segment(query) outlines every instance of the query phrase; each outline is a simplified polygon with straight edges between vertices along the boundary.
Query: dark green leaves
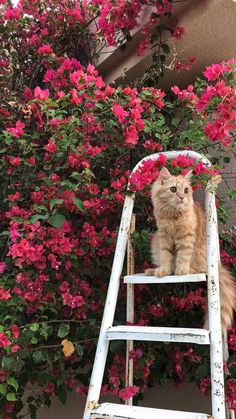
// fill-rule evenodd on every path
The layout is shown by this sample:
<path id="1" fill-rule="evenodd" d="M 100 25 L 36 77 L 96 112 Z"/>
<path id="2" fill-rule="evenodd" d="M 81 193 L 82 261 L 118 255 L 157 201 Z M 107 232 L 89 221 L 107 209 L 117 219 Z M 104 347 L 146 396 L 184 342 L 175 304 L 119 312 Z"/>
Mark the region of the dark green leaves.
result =
<path id="1" fill-rule="evenodd" d="M 70 329 L 70 325 L 67 323 L 62 323 L 59 328 L 58 333 L 58 337 L 63 338 L 69 334 Z"/>
<path id="2" fill-rule="evenodd" d="M 56 214 L 51 216 L 50 215 L 49 220 L 50 224 L 54 227 L 56 227 L 60 229 L 65 222 L 67 221 L 65 216 L 62 214 Z"/>

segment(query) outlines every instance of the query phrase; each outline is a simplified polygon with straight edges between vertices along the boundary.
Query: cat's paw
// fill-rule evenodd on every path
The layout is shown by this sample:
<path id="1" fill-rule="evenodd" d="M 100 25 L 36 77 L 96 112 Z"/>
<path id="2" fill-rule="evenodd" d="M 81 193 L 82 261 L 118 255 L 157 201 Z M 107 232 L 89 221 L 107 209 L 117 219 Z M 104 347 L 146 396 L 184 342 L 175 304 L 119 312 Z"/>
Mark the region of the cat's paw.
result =
<path id="1" fill-rule="evenodd" d="M 164 267 L 163 267 L 159 266 L 161 267 L 155 269 L 154 274 L 155 276 L 160 277 L 167 276 L 171 275 L 171 271 Z"/>
<path id="2" fill-rule="evenodd" d="M 177 267 L 175 270 L 175 275 L 179 276 L 184 275 L 188 275 L 190 272 L 188 268 L 184 267 Z"/>
<path id="3" fill-rule="evenodd" d="M 154 276 L 155 274 L 155 269 L 151 268 L 149 268 L 145 270 L 145 275 L 148 276 Z"/>

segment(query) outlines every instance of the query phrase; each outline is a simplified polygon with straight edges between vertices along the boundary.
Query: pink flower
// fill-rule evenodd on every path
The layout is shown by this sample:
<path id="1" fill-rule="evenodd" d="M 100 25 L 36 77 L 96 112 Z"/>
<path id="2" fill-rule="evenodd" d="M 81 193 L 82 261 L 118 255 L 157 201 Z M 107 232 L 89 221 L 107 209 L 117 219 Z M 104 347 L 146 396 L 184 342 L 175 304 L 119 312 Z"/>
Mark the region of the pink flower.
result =
<path id="1" fill-rule="evenodd" d="M 43 390 L 46 394 L 53 395 L 55 391 L 55 387 L 53 383 L 50 383 L 46 385 Z"/>
<path id="2" fill-rule="evenodd" d="M 203 394 L 208 394 L 210 388 L 211 382 L 211 381 L 210 377 L 205 377 L 207 378 L 202 378 L 200 381 L 200 389 Z"/>
<path id="3" fill-rule="evenodd" d="M 60 284 L 59 288 L 61 292 L 65 292 L 69 290 L 70 287 L 68 282 L 67 281 L 63 281 L 61 285 Z"/>
<path id="4" fill-rule="evenodd" d="M 19 157 L 11 157 L 10 160 L 10 164 L 15 167 L 20 166 L 21 162 L 21 158 Z"/>
<path id="5" fill-rule="evenodd" d="M 13 344 L 11 347 L 11 352 L 14 353 L 18 352 L 18 351 L 20 348 L 21 347 L 17 344 Z"/>
<path id="6" fill-rule="evenodd" d="M 14 202 L 18 201 L 20 197 L 20 193 L 18 192 L 14 193 L 16 194 L 12 194 L 8 195 L 8 199 L 10 202 Z"/>
<path id="7" fill-rule="evenodd" d="M 177 40 L 183 39 L 181 38 L 183 37 L 185 33 L 185 29 L 183 27 L 177 26 L 176 26 L 173 31 L 172 34 L 172 38 L 176 39 Z"/>
<path id="8" fill-rule="evenodd" d="M 174 160 L 172 160 L 171 165 L 173 167 L 179 166 L 183 168 L 185 168 L 193 165 L 194 163 L 194 159 L 192 158 L 187 157 L 183 155 L 178 155 L 176 159 Z"/>
<path id="9" fill-rule="evenodd" d="M 11 133 L 14 137 L 18 138 L 24 135 L 24 133 L 23 129 L 25 126 L 25 124 L 18 120 L 15 127 L 7 128 L 7 131 Z"/>
<path id="10" fill-rule="evenodd" d="M 9 300 L 11 297 L 11 295 L 9 291 L 4 289 L 5 288 L 0 287 L 0 300 Z"/>
<path id="11" fill-rule="evenodd" d="M 114 88 L 108 85 L 107 85 L 105 89 L 105 91 L 106 95 L 110 97 L 114 94 L 115 90 Z"/>
<path id="12" fill-rule="evenodd" d="M 36 162 L 35 158 L 33 157 L 31 157 L 27 159 L 27 162 L 32 165 L 35 166 Z"/>
<path id="13" fill-rule="evenodd" d="M 55 143 L 51 140 L 49 140 L 48 144 L 44 147 L 48 152 L 53 153 L 58 150 L 58 148 Z"/>
<path id="14" fill-rule="evenodd" d="M 139 56 L 143 56 L 149 47 L 150 45 L 150 37 L 148 37 L 150 36 L 146 37 L 140 42 L 138 47 L 137 50 L 137 55 Z"/>
<path id="15" fill-rule="evenodd" d="M 211 66 L 207 66 L 205 70 L 204 69 L 203 74 L 207 79 L 209 81 L 213 81 L 215 80 L 225 73 L 225 72 L 230 70 L 230 67 L 224 64 L 212 64 Z"/>
<path id="16" fill-rule="evenodd" d="M 131 125 L 125 129 L 124 134 L 125 138 L 125 142 L 132 145 L 136 145 L 138 141 L 138 133 L 135 126 L 133 125 Z"/>
<path id="17" fill-rule="evenodd" d="M 119 391 L 119 397 L 124 400 L 128 400 L 130 398 L 134 396 L 138 393 L 139 389 L 140 388 L 134 385 L 135 386 L 128 386 L 123 389 Z"/>
<path id="18" fill-rule="evenodd" d="M 0 370 L 0 382 L 4 382 L 6 379 L 7 372 L 4 370 Z"/>
<path id="19" fill-rule="evenodd" d="M 178 73 L 182 71 L 184 67 L 182 63 L 179 61 L 177 63 L 176 61 L 175 67 Z"/>
<path id="20" fill-rule="evenodd" d="M 4 19 L 7 20 L 16 20 L 14 19 L 18 20 L 20 18 L 20 14 L 16 7 L 12 8 L 8 7 L 5 10 L 4 15 Z"/>
<path id="21" fill-rule="evenodd" d="M 230 378 L 227 382 L 227 400 L 231 409 L 236 410 L 236 382 L 235 380 Z"/>
<path id="22" fill-rule="evenodd" d="M 129 352 L 129 359 L 139 360 L 140 359 L 143 357 L 144 353 L 143 349 L 139 348 L 135 349 L 134 349 Z"/>
<path id="23" fill-rule="evenodd" d="M 166 315 L 167 311 L 167 309 L 158 305 L 151 305 L 150 310 L 150 312 L 154 317 L 159 318 L 164 317 Z"/>
<path id="24" fill-rule="evenodd" d="M 46 44 L 42 45 L 41 47 L 39 47 L 37 51 L 39 55 L 48 55 L 53 53 L 53 51 L 52 47 L 48 44 Z"/>
<path id="25" fill-rule="evenodd" d="M 123 175 L 121 178 L 116 181 L 115 181 L 111 183 L 112 187 L 116 189 L 116 190 L 120 190 L 123 189 L 126 184 L 126 179 Z"/>
<path id="26" fill-rule="evenodd" d="M 124 110 L 124 109 L 120 104 L 116 103 L 113 106 L 113 112 L 114 114 L 118 119 L 120 123 L 124 123 L 127 122 L 126 117 L 128 117 L 129 113 L 129 112 Z"/>
<path id="27" fill-rule="evenodd" d="M 48 69 L 45 74 L 44 77 L 43 81 L 45 82 L 49 82 L 53 80 L 53 79 L 56 75 L 56 72 L 54 70 L 50 69 Z"/>
<path id="28" fill-rule="evenodd" d="M 3 348 L 10 345 L 11 343 L 11 342 L 8 338 L 5 333 L 1 332 L 0 333 L 0 348 Z"/>
<path id="29" fill-rule="evenodd" d="M 34 93 L 34 98 L 36 99 L 45 100 L 49 98 L 49 89 L 44 89 L 46 90 L 41 89 L 38 85 L 36 88 L 35 86 Z"/>
<path id="30" fill-rule="evenodd" d="M 80 105 L 83 101 L 81 96 L 80 98 L 78 95 L 78 91 L 74 88 L 70 91 L 71 99 L 71 103 L 76 105 Z"/>
<path id="31" fill-rule="evenodd" d="M 5 262 L 0 262 L 0 274 L 3 274 L 7 268 L 7 266 Z"/>
<path id="32" fill-rule="evenodd" d="M 33 99 L 33 94 L 32 89 L 31 89 L 28 87 L 27 86 L 24 90 L 23 95 L 25 100 L 28 101 Z"/>
<path id="33" fill-rule="evenodd" d="M 198 176 L 202 173 L 204 172 L 205 168 L 205 164 L 202 162 L 200 162 L 196 164 L 193 169 L 194 173 Z"/>
<path id="34" fill-rule="evenodd" d="M 19 327 L 15 324 L 11 325 L 10 328 L 11 334 L 13 339 L 18 339 L 20 335 L 20 331 Z"/>
<path id="35" fill-rule="evenodd" d="M 167 161 L 167 157 L 163 154 L 162 154 L 157 158 L 156 163 L 158 166 L 165 166 Z"/>

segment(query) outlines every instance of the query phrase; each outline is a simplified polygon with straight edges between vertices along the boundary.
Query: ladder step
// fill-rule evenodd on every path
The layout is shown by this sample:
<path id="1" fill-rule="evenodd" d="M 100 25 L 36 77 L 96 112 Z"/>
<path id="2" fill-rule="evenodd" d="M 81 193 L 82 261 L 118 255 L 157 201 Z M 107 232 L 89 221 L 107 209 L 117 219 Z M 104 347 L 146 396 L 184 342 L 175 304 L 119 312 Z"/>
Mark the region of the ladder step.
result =
<path id="1" fill-rule="evenodd" d="M 125 326 L 115 326 L 110 328 L 106 331 L 105 338 L 108 340 L 126 340 L 151 341 L 174 342 L 181 342 L 203 344 L 209 344 L 209 330 L 204 329 L 192 328 L 183 328 L 161 327 L 139 326 Z"/>
<path id="2" fill-rule="evenodd" d="M 91 418 L 94 419 L 157 419 L 209 419 L 214 417 L 203 413 L 197 413 L 191 412 L 160 409 L 132 406 L 128 406 L 119 404 L 107 403 L 103 403 L 91 412 Z"/>
<path id="3" fill-rule="evenodd" d="M 127 283 L 136 284 L 153 284 L 158 283 L 162 284 L 167 283 L 180 283 L 197 282 L 201 282 L 206 281 L 206 274 L 202 273 L 198 274 L 185 275 L 179 276 L 172 275 L 172 276 L 157 277 L 155 276 L 147 276 L 143 273 L 140 273 L 132 275 L 128 275 L 124 277 L 124 283 L 129 284 Z"/>

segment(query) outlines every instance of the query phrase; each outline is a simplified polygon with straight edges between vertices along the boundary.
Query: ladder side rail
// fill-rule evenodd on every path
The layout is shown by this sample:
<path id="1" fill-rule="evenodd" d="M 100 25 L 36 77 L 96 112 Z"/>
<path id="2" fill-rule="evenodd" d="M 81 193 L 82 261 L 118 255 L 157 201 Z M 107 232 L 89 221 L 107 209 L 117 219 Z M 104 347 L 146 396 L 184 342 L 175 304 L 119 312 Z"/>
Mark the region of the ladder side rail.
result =
<path id="1" fill-rule="evenodd" d="M 130 193 L 126 196 L 123 208 L 121 221 L 119 230 L 111 274 L 104 310 L 96 352 L 86 403 L 83 419 L 89 419 L 92 409 L 96 407 L 99 397 L 101 389 L 107 355 L 109 343 L 105 338 L 105 334 L 108 328 L 112 326 L 114 318 L 120 282 L 120 278 L 122 271 L 125 255 L 131 218 L 134 204 L 134 193 Z"/>
<path id="2" fill-rule="evenodd" d="M 133 240 L 131 236 L 135 231 L 135 227 L 136 219 L 135 214 L 132 214 L 131 220 L 128 240 L 127 247 L 127 274 L 131 275 L 135 273 L 135 253 L 134 244 Z M 125 374 L 126 382 L 126 386 L 133 386 L 133 372 L 134 364 L 133 359 L 130 359 L 130 353 L 134 348 L 134 343 L 132 340 L 128 340 L 126 344 L 126 370 Z M 130 283 L 131 284 L 127 284 L 126 310 L 126 318 L 127 322 L 133 324 L 135 315 L 134 310 L 134 284 Z M 133 401 L 133 397 L 131 397 L 125 401 L 125 405 L 131 405 L 132 407 Z"/>
<path id="3" fill-rule="evenodd" d="M 217 215 L 215 201 L 215 195 L 213 191 L 211 191 L 211 184 L 205 192 L 206 214 L 207 247 L 207 262 L 208 284 L 208 313 L 209 319 L 210 341 L 211 384 L 212 402 L 212 414 L 215 419 L 225 419 L 225 406 L 224 383 L 223 360 L 223 353 L 221 321 L 220 306 L 219 272 L 219 242 L 217 224 Z"/>

